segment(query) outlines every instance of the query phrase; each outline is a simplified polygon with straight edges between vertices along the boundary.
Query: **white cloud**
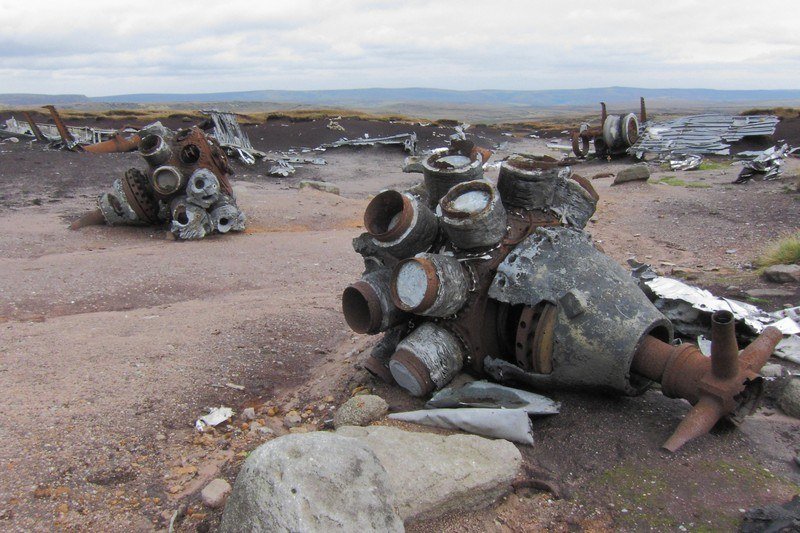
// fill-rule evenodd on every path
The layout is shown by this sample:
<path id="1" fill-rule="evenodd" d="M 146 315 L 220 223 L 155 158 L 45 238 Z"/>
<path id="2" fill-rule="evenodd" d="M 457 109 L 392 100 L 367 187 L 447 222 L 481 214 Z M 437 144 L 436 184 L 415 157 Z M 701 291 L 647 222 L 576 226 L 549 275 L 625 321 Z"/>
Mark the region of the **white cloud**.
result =
<path id="1" fill-rule="evenodd" d="M 75 92 L 94 95 L 140 92 L 206 92 L 259 89 L 312 89 L 421 86 L 460 89 L 532 89 L 592 87 L 614 85 L 651 87 L 792 88 L 800 87 L 800 41 L 796 37 L 800 14 L 791 0 L 705 2 L 701 1 L 635 2 L 617 0 L 560 2 L 448 0 L 430 1 L 307 0 L 246 2 L 242 0 L 174 2 L 143 0 L 126 4 L 104 1 L 57 2 L 0 0 L 0 92 Z"/>

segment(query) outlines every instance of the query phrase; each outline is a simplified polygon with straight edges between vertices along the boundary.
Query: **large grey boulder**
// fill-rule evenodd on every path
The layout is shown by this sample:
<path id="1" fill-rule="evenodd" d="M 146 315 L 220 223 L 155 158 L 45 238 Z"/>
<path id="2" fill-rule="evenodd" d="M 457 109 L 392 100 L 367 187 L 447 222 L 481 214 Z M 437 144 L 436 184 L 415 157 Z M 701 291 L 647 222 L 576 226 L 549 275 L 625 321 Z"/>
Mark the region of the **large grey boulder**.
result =
<path id="1" fill-rule="evenodd" d="M 220 528 L 220 532 L 330 532 L 403 531 L 403 524 L 393 506 L 393 499 L 386 472 L 372 451 L 361 441 L 332 433 L 315 432 L 313 433 L 287 435 L 273 440 L 257 448 L 245 461 L 226 505 Z"/>
<path id="2" fill-rule="evenodd" d="M 519 471 L 522 459 L 519 450 L 508 441 L 488 439 L 470 435 L 444 435 L 410 432 L 391 427 L 379 426 L 359 427 L 347 426 L 336 430 L 337 435 L 356 439 L 371 449 L 380 460 L 386 470 L 399 514 L 405 521 L 434 518 L 455 510 L 472 510 L 490 505 L 511 490 L 511 484 Z"/>
<path id="3" fill-rule="evenodd" d="M 766 267 L 763 272 L 764 278 L 771 282 L 778 283 L 795 283 L 800 282 L 800 265 L 794 264 L 788 265 L 782 264 Z"/>
<path id="4" fill-rule="evenodd" d="M 800 419 L 800 378 L 794 377 L 796 378 L 791 379 L 782 392 L 779 402 L 780 408 L 788 415 Z"/>
<path id="5" fill-rule="evenodd" d="M 650 171 L 648 165 L 645 163 L 640 163 L 625 168 L 617 173 L 612 185 L 632 181 L 649 179 L 650 175 Z"/>
<path id="6" fill-rule="evenodd" d="M 375 395 L 357 395 L 347 400 L 337 411 L 334 416 L 334 427 L 337 428 L 344 426 L 364 426 L 385 416 L 388 411 L 388 403 L 382 398 Z"/>

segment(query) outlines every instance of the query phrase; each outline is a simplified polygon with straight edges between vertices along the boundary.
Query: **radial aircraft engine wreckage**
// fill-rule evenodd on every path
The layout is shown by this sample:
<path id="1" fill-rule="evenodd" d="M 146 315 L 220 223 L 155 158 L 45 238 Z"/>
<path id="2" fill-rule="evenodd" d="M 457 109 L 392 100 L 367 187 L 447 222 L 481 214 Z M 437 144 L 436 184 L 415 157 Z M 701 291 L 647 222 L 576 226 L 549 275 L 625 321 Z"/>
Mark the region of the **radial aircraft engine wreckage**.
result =
<path id="1" fill-rule="evenodd" d="M 173 138 L 155 134 L 146 135 L 139 143 L 139 152 L 149 166 L 146 173 L 134 168 L 127 171 L 124 177 L 115 180 L 110 191 L 100 196 L 97 210 L 89 213 L 71 225 L 74 230 L 90 224 L 127 225 L 141 225 L 169 223 L 172 234 L 181 239 L 200 239 L 213 232 L 243 231 L 245 227 L 245 215 L 237 207 L 229 177 L 232 173 L 224 152 L 216 141 L 197 127 L 178 132 Z"/>
<path id="2" fill-rule="evenodd" d="M 655 380 L 667 396 L 687 399 L 694 407 L 663 446 L 672 452 L 691 439 L 708 431 L 723 416 L 735 422 L 751 412 L 762 390 L 758 372 L 780 339 L 779 331 L 770 327 L 740 355 L 733 334 L 733 319 L 724 312 L 715 314 L 712 356 L 707 358 L 692 344 L 673 345 L 673 325 L 651 303 L 628 272 L 596 248 L 583 228 L 594 213 L 598 197 L 590 183 L 566 166 L 525 156 L 512 156 L 501 165 L 497 186 L 484 179 L 475 156 L 436 152 L 425 163 L 425 185 L 405 192 L 385 190 L 370 201 L 364 216 L 366 232 L 353 241 L 354 249 L 364 257 L 366 269 L 361 279 L 343 290 L 342 305 L 347 324 L 357 333 L 384 334 L 365 365 L 374 375 L 395 382 L 414 396 L 424 396 L 446 386 L 461 370 L 535 388 L 600 390 L 627 395 L 642 394 Z M 435 164 L 444 157 L 454 164 L 445 174 L 437 173 Z"/>

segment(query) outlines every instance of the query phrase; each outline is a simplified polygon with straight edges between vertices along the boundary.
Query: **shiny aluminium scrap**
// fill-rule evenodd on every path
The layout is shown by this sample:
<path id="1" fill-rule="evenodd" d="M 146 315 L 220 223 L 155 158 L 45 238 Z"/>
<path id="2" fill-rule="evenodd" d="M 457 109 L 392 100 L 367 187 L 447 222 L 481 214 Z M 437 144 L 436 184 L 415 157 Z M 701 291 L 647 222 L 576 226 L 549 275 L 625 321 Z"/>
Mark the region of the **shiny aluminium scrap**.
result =
<path id="1" fill-rule="evenodd" d="M 716 314 L 711 359 L 690 348 L 673 346 L 673 325 L 648 299 L 627 271 L 596 248 L 583 228 L 594 213 L 598 196 L 589 182 L 564 165 L 517 155 L 502 162 L 497 186 L 482 177 L 484 156 L 466 143 L 433 153 L 423 163 L 424 185 L 404 192 L 391 190 L 381 192 L 368 204 L 364 218 L 366 232 L 353 241 L 354 249 L 364 257 L 365 274 L 342 292 L 342 309 L 348 325 L 357 333 L 384 334 L 364 366 L 372 373 L 398 385 L 414 396 L 426 396 L 444 387 L 463 371 L 534 388 L 596 390 L 626 395 L 641 394 L 657 381 L 666 395 L 686 399 L 695 406 L 664 447 L 673 452 L 690 439 L 708 431 L 722 416 L 737 422 L 754 407 L 761 389 L 757 373 L 782 335 L 769 326 L 740 356 L 731 334 L 733 319 L 723 312 Z"/>

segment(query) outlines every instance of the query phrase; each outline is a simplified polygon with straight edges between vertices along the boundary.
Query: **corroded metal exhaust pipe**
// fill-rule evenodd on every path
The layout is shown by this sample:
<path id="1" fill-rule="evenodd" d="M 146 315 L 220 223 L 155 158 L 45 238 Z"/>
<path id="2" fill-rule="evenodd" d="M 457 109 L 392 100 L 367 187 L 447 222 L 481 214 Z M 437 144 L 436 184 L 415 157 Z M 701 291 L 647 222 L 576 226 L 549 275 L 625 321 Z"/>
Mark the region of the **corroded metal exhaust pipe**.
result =
<path id="1" fill-rule="evenodd" d="M 346 321 L 353 331 L 362 334 L 376 334 L 398 324 L 406 319 L 405 313 L 396 307 L 392 301 L 390 290 L 390 285 L 392 273 L 390 268 L 380 268 L 371 272 L 364 274 L 360 280 L 346 288 L 342 295 L 342 308 Z"/>
<path id="2" fill-rule="evenodd" d="M 219 199 L 220 191 L 219 179 L 208 169 L 202 168 L 193 172 L 188 181 L 186 188 L 186 193 L 189 199 L 195 204 L 207 209 Z"/>
<path id="3" fill-rule="evenodd" d="M 469 289 L 469 280 L 464 268 L 455 257 L 438 254 L 419 254 L 418 256 L 401 261 L 394 269 L 391 282 L 391 294 L 394 304 L 400 309 L 424 316 L 447 317 L 456 313 L 466 302 Z"/>
<path id="4" fill-rule="evenodd" d="M 435 239 L 438 233 L 438 222 L 435 215 L 424 205 L 419 202 L 415 197 L 392 190 L 388 190 L 380 193 L 368 203 L 364 216 L 365 227 L 377 246 L 397 258 L 405 258 L 428 249 Z"/>
<path id="5" fill-rule="evenodd" d="M 393 377 L 398 384 L 414 396 L 423 396 L 443 387 L 455 377 L 463 366 L 465 351 L 457 337 L 449 331 L 430 322 L 425 322 L 399 343 L 396 351 L 389 363 L 389 368 Z"/>
<path id="6" fill-rule="evenodd" d="M 166 163 L 172 156 L 172 151 L 168 144 L 162 136 L 155 134 L 151 134 L 142 138 L 139 144 L 139 152 L 146 161 L 152 168 L 156 168 Z"/>
<path id="7" fill-rule="evenodd" d="M 739 354 L 735 336 L 733 314 L 727 311 L 717 311 L 712 316 L 712 349 L 710 358 L 704 356 L 697 347 L 690 344 L 673 346 L 649 336 L 644 339 L 634 355 L 631 370 L 640 375 L 661 383 L 662 392 L 669 397 L 686 399 L 694 406 L 663 446 L 673 453 L 687 442 L 708 432 L 724 416 L 736 423 L 754 410 L 761 393 L 761 379 L 757 373 L 765 363 L 782 337 L 781 331 L 773 327 L 767 327 L 755 341 Z"/>
<path id="8" fill-rule="evenodd" d="M 502 240 L 507 230 L 507 216 L 497 191 L 489 182 L 476 180 L 457 184 L 440 200 L 439 207 L 440 220 L 443 228 L 450 240 L 456 247 L 465 250 L 492 248 Z"/>

